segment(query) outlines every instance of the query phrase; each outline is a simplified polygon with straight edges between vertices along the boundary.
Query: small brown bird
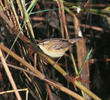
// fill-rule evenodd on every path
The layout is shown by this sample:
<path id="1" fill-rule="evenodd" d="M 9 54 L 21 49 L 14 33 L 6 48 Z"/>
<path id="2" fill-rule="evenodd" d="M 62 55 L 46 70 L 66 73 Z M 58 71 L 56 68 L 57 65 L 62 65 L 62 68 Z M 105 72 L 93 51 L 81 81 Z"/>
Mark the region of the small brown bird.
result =
<path id="1" fill-rule="evenodd" d="M 55 38 L 51 38 L 53 39 L 48 39 L 44 40 L 40 43 L 38 43 L 38 45 L 43 52 L 47 55 L 53 58 L 62 57 L 65 53 L 73 44 L 81 39 L 82 38 L 77 38 L 71 39 L 67 40 L 69 39 Z"/>

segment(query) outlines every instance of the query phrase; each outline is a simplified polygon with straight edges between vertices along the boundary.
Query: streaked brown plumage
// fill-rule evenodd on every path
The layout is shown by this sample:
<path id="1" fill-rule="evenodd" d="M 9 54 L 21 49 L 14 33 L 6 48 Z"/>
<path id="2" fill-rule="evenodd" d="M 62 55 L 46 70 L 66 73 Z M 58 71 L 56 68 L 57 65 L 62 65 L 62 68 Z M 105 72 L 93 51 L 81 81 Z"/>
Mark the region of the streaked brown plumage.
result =
<path id="1" fill-rule="evenodd" d="M 53 39 L 48 39 L 44 40 L 40 43 L 38 45 L 43 52 L 47 55 L 53 58 L 55 58 L 63 56 L 68 49 L 76 42 L 81 39 L 79 38 L 70 39 L 68 40 L 69 39 L 55 38 L 51 38 Z"/>

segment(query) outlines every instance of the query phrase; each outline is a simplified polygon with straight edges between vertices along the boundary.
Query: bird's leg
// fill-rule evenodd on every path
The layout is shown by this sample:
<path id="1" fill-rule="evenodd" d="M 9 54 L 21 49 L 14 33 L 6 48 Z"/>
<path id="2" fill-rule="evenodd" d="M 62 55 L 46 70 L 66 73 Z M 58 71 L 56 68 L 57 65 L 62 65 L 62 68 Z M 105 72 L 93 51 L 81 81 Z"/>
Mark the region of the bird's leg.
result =
<path id="1" fill-rule="evenodd" d="M 59 61 L 63 56 L 59 57 L 55 63 L 54 64 L 54 65 L 58 63 Z M 64 55 L 66 56 L 70 56 L 69 55 L 65 53 Z"/>
<path id="2" fill-rule="evenodd" d="M 58 64 L 58 62 L 62 57 L 63 56 L 59 57 L 55 63 L 54 62 L 54 66 L 56 64 Z"/>

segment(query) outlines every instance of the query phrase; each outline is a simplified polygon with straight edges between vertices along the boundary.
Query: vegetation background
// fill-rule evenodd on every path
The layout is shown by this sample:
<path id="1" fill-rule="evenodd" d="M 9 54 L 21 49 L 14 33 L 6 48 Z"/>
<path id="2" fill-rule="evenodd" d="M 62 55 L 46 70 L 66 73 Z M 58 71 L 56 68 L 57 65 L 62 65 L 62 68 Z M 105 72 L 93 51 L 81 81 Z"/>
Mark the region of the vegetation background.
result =
<path id="1" fill-rule="evenodd" d="M 88 100 L 93 100 L 91 99 L 100 100 L 110 100 L 110 73 L 109 75 L 110 67 L 110 32 L 110 0 L 0 0 L 0 100 L 53 100 Z M 36 44 L 45 39 L 56 38 L 76 38 L 81 36 L 81 40 L 75 45 L 62 57 L 59 60 L 58 63 L 55 63 L 58 59 L 54 59 L 47 56 L 41 51 Z"/>

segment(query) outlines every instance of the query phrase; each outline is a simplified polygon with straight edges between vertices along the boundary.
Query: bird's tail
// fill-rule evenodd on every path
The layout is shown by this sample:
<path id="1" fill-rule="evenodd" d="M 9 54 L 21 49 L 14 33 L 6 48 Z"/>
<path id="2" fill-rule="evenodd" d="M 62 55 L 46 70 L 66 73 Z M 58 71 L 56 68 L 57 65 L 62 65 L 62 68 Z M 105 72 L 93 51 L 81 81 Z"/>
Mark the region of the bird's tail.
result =
<path id="1" fill-rule="evenodd" d="M 82 39 L 80 38 L 76 38 L 72 39 L 69 39 L 69 42 L 73 44 L 79 41 L 80 40 Z"/>

